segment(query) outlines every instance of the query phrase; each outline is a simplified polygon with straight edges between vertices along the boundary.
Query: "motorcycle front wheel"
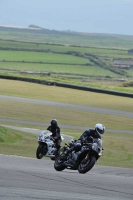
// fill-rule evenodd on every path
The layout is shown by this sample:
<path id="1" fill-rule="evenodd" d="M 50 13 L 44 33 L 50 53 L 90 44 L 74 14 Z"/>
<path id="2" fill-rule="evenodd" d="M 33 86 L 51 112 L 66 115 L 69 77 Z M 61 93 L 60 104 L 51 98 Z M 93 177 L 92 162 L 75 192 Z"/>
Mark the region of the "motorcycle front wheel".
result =
<path id="1" fill-rule="evenodd" d="M 60 157 L 59 155 L 55 161 L 54 166 L 55 170 L 60 171 L 64 170 L 66 167 L 64 165 L 64 160 L 61 160 Z"/>
<path id="2" fill-rule="evenodd" d="M 39 145 L 36 152 L 36 156 L 39 160 L 40 159 L 46 154 L 46 145 L 42 144 L 39 144 Z"/>
<path id="3" fill-rule="evenodd" d="M 92 156 L 93 157 L 84 158 L 81 162 L 78 168 L 79 173 L 85 173 L 89 171 L 95 164 L 96 160 L 96 157 Z"/>

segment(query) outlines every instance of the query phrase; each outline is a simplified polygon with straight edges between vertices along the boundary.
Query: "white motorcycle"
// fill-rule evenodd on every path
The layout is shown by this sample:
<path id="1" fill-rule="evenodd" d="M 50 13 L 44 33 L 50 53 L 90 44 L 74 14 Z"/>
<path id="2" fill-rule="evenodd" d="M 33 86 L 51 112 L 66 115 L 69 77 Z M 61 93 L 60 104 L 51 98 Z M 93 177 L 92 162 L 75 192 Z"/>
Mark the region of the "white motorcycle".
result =
<path id="1" fill-rule="evenodd" d="M 52 133 L 48 130 L 44 130 L 38 137 L 38 143 L 39 145 L 36 151 L 36 157 L 39 159 L 41 159 L 43 156 L 51 158 L 51 160 L 54 160 L 55 158 L 55 154 L 56 148 L 54 143 L 52 139 L 51 141 L 51 137 Z M 61 136 L 61 141 L 64 140 L 63 136 Z"/>

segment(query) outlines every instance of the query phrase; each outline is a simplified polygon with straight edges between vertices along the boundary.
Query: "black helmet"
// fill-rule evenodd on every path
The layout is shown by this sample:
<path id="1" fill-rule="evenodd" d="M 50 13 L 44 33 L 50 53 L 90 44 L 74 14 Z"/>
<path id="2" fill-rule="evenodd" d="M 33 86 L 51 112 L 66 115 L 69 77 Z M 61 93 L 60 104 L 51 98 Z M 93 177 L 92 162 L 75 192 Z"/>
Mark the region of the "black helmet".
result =
<path id="1" fill-rule="evenodd" d="M 51 126 L 56 127 L 57 127 L 58 124 L 56 119 L 53 119 L 51 122 Z"/>
<path id="2" fill-rule="evenodd" d="M 105 128 L 106 127 L 102 124 L 99 124 L 99 123 L 95 125 L 95 129 L 96 133 L 100 136 L 101 139 L 101 135 L 104 134 Z"/>

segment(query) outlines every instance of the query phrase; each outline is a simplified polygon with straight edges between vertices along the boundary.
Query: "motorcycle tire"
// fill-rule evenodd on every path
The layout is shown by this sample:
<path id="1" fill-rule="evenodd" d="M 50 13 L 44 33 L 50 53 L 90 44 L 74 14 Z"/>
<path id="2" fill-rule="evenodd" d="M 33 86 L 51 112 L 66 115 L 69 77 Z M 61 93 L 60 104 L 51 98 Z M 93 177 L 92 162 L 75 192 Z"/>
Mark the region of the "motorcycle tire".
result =
<path id="1" fill-rule="evenodd" d="M 94 166 L 96 161 L 96 157 L 92 156 L 94 157 L 92 157 L 88 159 L 83 159 L 80 164 L 78 168 L 78 172 L 83 174 L 87 172 Z"/>
<path id="2" fill-rule="evenodd" d="M 55 159 L 55 158 L 54 156 L 53 158 L 50 159 L 54 161 Z"/>
<path id="3" fill-rule="evenodd" d="M 56 171 L 61 171 L 65 169 L 66 167 L 64 165 L 64 161 L 62 161 L 60 160 L 60 156 L 55 160 L 54 167 Z"/>
<path id="4" fill-rule="evenodd" d="M 36 154 L 37 159 L 41 159 L 46 153 L 46 146 L 41 144 L 40 143 L 37 149 Z"/>

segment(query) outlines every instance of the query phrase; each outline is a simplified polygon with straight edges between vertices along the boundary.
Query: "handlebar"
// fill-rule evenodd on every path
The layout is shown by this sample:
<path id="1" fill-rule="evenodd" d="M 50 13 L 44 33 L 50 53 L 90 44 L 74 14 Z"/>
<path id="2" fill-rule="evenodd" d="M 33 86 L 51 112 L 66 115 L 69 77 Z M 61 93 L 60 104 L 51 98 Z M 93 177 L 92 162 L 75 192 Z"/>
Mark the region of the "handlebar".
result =
<path id="1" fill-rule="evenodd" d="M 70 146 L 66 143 L 64 144 L 68 147 Z"/>
<path id="2" fill-rule="evenodd" d="M 91 142 L 89 143 L 83 143 L 83 145 L 89 145 L 93 143 Z"/>

